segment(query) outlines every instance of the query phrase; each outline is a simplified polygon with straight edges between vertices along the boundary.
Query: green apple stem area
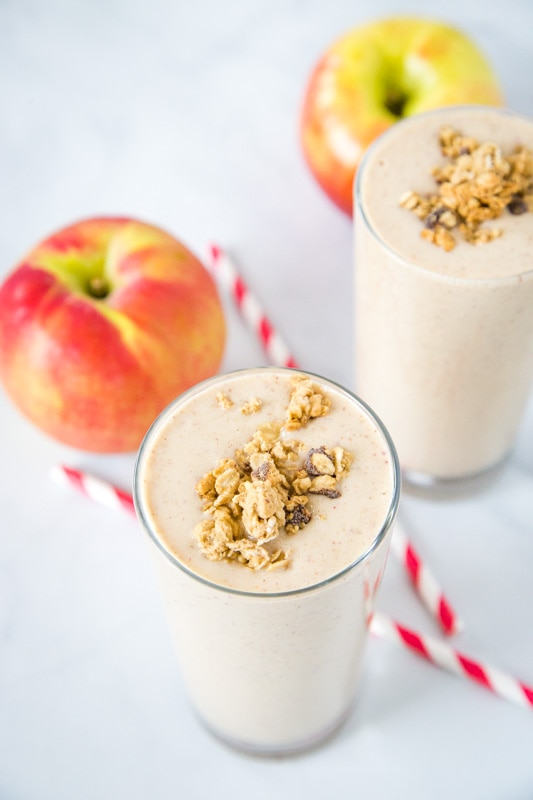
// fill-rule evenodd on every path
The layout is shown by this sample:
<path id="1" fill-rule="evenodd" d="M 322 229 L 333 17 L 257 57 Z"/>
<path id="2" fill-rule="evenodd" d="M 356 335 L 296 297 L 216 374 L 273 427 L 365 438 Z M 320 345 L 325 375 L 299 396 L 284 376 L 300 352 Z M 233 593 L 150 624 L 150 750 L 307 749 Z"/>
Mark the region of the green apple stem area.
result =
<path id="1" fill-rule="evenodd" d="M 109 276 L 108 272 L 106 254 L 102 252 L 91 252 L 85 248 L 82 252 L 77 252 L 71 248 L 64 252 L 42 254 L 41 264 L 50 274 L 54 275 L 58 283 L 70 291 L 94 299 L 103 299 L 109 295 L 113 288 L 113 282 Z"/>
<path id="2" fill-rule="evenodd" d="M 56 276 L 58 282 L 70 290 L 95 299 L 102 299 L 109 295 L 112 288 L 111 282 L 106 273 L 106 266 L 105 257 L 86 253 L 81 257 L 73 257 L 70 253 L 63 256 L 59 253 L 55 259 L 46 259 L 46 267 L 49 272 Z"/>
<path id="3" fill-rule="evenodd" d="M 430 64 L 418 61 L 414 62 L 408 58 L 394 63 L 385 65 L 384 73 L 378 84 L 377 93 L 383 86 L 383 107 L 393 116 L 393 122 L 398 120 L 415 112 L 417 108 L 426 103 L 428 95 L 431 96 L 431 87 L 438 78 Z"/>
<path id="4" fill-rule="evenodd" d="M 409 98 L 409 94 L 399 87 L 389 83 L 386 87 L 384 99 L 384 106 L 393 116 L 399 119 L 403 116 L 405 108 Z"/>
<path id="5" fill-rule="evenodd" d="M 96 299 L 103 299 L 111 292 L 111 288 L 107 280 L 102 276 L 94 276 L 89 279 L 87 286 L 87 293 L 92 297 Z"/>

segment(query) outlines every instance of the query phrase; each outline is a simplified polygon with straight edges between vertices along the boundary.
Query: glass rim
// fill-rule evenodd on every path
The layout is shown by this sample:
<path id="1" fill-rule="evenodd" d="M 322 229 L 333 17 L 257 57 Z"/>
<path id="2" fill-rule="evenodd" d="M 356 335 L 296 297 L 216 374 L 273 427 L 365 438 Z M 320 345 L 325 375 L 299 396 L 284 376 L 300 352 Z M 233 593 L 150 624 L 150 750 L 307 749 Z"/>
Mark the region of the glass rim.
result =
<path id="1" fill-rule="evenodd" d="M 397 133 L 399 127 L 407 127 L 418 122 L 422 118 L 442 115 L 446 113 L 464 112 L 495 113 L 501 116 L 507 116 L 528 123 L 533 127 L 533 117 L 502 107 L 477 104 L 459 104 L 431 109 L 408 116 L 401 119 L 386 130 L 371 143 L 364 153 L 356 173 L 353 187 L 354 201 L 354 215 L 358 211 L 367 229 L 378 243 L 397 261 L 409 269 L 423 273 L 428 279 L 467 286 L 478 286 L 482 284 L 492 286 L 513 285 L 520 281 L 533 278 L 533 268 L 508 275 L 484 278 L 468 277 L 449 275 L 425 267 L 415 263 L 399 253 L 388 243 L 376 229 L 369 219 L 362 201 L 362 184 L 367 166 L 375 151 L 382 142 Z"/>
<path id="2" fill-rule="evenodd" d="M 135 462 L 133 480 L 133 497 L 136 514 L 141 527 L 159 551 L 171 565 L 198 582 L 213 589 L 232 595 L 244 596 L 257 599 L 289 597 L 318 590 L 335 582 L 355 569 L 374 553 L 385 539 L 394 522 L 397 513 L 401 491 L 401 472 L 397 451 L 388 430 L 376 413 L 360 398 L 341 384 L 331 379 L 309 371 L 285 367 L 259 366 L 240 369 L 218 374 L 202 381 L 187 389 L 167 405 L 151 424 L 142 441 Z M 180 561 L 163 543 L 153 530 L 140 488 L 141 472 L 152 441 L 168 417 L 174 410 L 196 394 L 223 379 L 260 370 L 304 374 L 314 379 L 330 384 L 357 404 L 373 421 L 383 438 L 391 457 L 392 485 L 391 500 L 381 527 L 369 546 L 354 560 L 340 570 L 322 580 L 306 586 L 275 592 L 254 591 L 238 589 L 218 583 L 195 572 Z"/>

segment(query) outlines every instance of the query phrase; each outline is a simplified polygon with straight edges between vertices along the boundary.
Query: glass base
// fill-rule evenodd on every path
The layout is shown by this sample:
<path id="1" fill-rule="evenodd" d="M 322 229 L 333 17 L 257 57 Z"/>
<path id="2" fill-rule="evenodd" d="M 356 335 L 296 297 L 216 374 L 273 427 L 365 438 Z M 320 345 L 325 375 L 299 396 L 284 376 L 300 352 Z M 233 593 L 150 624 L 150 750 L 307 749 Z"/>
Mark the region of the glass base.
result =
<path id="1" fill-rule="evenodd" d="M 446 478 L 438 477 L 425 473 L 412 470 L 402 470 L 402 488 L 406 493 L 436 499 L 456 498 L 464 496 L 469 496 L 484 491 L 493 484 L 498 477 L 509 457 L 508 455 L 492 466 L 475 473 L 468 473 L 462 476 Z"/>
<path id="2" fill-rule="evenodd" d="M 324 745 L 330 740 L 335 737 L 352 713 L 352 705 L 334 723 L 311 737 L 295 742 L 263 745 L 256 743 L 247 742 L 227 736 L 206 722 L 202 717 L 198 716 L 203 726 L 219 741 L 235 750 L 247 755 L 266 758 L 275 758 L 295 756 L 302 754 Z"/>

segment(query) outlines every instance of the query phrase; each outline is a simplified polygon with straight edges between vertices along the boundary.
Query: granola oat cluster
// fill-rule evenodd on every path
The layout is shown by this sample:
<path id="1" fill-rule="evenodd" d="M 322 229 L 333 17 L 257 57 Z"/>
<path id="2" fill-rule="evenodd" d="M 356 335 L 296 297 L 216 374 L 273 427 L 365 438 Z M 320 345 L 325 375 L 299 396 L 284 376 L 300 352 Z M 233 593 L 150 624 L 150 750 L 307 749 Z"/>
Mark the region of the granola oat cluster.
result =
<path id="1" fill-rule="evenodd" d="M 234 561 L 253 569 L 287 567 L 290 555 L 272 544 L 282 530 L 291 535 L 305 527 L 312 519 L 310 495 L 319 494 L 332 498 L 340 497 L 339 483 L 349 470 L 353 456 L 341 447 L 328 448 L 324 446 L 309 449 L 300 441 L 283 437 L 283 432 L 300 428 L 313 419 L 328 414 L 331 400 L 306 376 L 298 375 L 293 380 L 286 418 L 283 422 L 268 422 L 258 427 L 252 438 L 230 458 L 223 458 L 214 469 L 203 476 L 195 487 L 207 517 L 195 527 L 194 534 L 204 555 L 209 559 Z M 249 408 L 247 404 L 240 409 L 243 414 L 258 409 L 260 401 L 254 399 Z M 225 402 L 223 408 L 232 407 Z"/>
<path id="2" fill-rule="evenodd" d="M 459 233 L 467 241 L 474 244 L 488 242 L 502 235 L 501 229 L 482 227 L 483 223 L 498 218 L 506 210 L 515 215 L 525 213 L 533 208 L 533 153 L 524 146 L 518 146 L 509 156 L 504 156 L 497 145 L 490 142 L 480 143 L 472 137 L 465 136 L 452 128 L 446 127 L 440 131 L 439 142 L 442 154 L 449 159 L 447 165 L 433 168 L 432 173 L 438 185 L 437 193 L 430 195 L 422 195 L 414 191 L 408 191 L 400 199 L 401 206 L 414 212 L 426 224 L 421 233 L 422 238 L 448 251 L 452 250 L 456 243 L 455 233 Z"/>

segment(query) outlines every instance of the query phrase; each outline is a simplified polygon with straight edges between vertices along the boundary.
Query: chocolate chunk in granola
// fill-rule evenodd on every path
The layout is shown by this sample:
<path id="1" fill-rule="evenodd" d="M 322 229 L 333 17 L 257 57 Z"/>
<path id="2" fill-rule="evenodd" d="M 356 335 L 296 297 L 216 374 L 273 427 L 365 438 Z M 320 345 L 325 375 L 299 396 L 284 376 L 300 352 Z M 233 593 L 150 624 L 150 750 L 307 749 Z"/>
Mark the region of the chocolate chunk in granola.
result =
<path id="1" fill-rule="evenodd" d="M 433 229 L 438 225 L 442 225 L 447 228 L 453 228 L 457 223 L 457 219 L 454 213 L 445 206 L 439 206 L 427 215 L 425 219 L 425 224 L 426 228 Z"/>
<path id="2" fill-rule="evenodd" d="M 523 195 L 515 194 L 511 199 L 507 206 L 509 212 L 514 215 L 520 215 L 528 211 L 528 205 L 524 199 Z"/>
<path id="3" fill-rule="evenodd" d="M 263 461 L 251 474 L 252 478 L 262 481 L 264 481 L 269 477 L 270 469 L 268 461 Z"/>
<path id="4" fill-rule="evenodd" d="M 311 484 L 308 490 L 308 494 L 318 494 L 326 496 L 330 498 L 335 499 L 341 496 L 341 492 L 337 489 L 337 481 L 333 476 L 325 475 L 321 475 L 312 479 Z"/>
<path id="5" fill-rule="evenodd" d="M 310 494 L 318 494 L 323 495 L 331 499 L 336 499 L 341 497 L 341 492 L 337 490 L 325 488 L 323 489 L 310 490 Z"/>
<path id="6" fill-rule="evenodd" d="M 325 475 L 335 475 L 335 465 L 333 459 L 328 455 L 324 446 L 321 447 L 309 449 L 304 461 L 304 468 L 308 474 L 312 476 Z"/>
<path id="7" fill-rule="evenodd" d="M 300 530 L 311 521 L 312 515 L 309 509 L 302 503 L 297 503 L 291 511 L 287 514 L 285 526 L 288 533 L 295 533 Z"/>

